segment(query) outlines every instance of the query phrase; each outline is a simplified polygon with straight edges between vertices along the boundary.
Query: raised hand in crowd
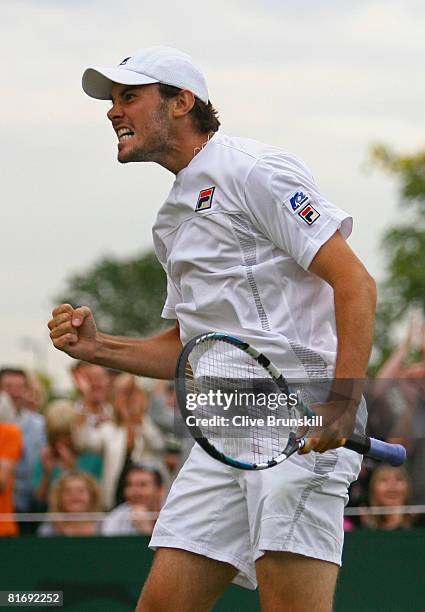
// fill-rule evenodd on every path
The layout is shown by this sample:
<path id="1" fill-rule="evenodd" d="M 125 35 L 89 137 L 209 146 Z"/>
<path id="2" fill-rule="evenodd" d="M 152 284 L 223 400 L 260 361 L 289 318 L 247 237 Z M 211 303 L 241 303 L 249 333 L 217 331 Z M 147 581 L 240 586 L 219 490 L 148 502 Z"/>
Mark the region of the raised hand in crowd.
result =
<path id="1" fill-rule="evenodd" d="M 83 362 L 79 362 L 72 368 L 71 372 L 78 394 L 78 398 L 75 403 L 76 412 L 85 416 L 89 425 L 94 426 L 98 426 L 101 422 L 108 421 L 112 418 L 113 410 L 109 399 L 110 393 L 111 381 L 107 371 L 104 367 L 97 365 Z"/>
<path id="2" fill-rule="evenodd" d="M 402 371 L 403 363 L 412 351 L 414 342 L 420 334 L 421 338 L 421 347 L 422 355 L 425 348 L 425 328 L 422 329 L 416 318 L 412 317 L 410 320 L 406 334 L 398 347 L 393 352 L 381 367 L 377 373 L 375 379 L 378 380 L 386 380 L 389 385 L 393 380 L 401 377 Z M 379 390 L 385 390 L 383 383 L 380 383 Z"/>

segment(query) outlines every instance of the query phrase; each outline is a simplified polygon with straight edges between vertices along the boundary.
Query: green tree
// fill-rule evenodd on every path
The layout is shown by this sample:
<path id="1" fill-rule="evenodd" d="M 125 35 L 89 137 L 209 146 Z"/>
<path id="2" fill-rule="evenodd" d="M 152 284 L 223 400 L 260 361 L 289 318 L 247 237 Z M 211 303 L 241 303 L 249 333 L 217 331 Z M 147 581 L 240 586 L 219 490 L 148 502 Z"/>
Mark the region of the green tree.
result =
<path id="1" fill-rule="evenodd" d="M 74 306 L 87 305 L 92 309 L 99 328 L 104 332 L 119 335 L 138 335 L 151 333 L 168 325 L 160 316 L 166 295 L 166 276 L 154 253 L 150 251 L 140 256 L 123 260 L 116 258 L 106 257 L 97 262 L 88 270 L 72 276 L 68 279 L 66 288 L 56 300 L 56 303 L 69 303 Z"/>
<path id="2" fill-rule="evenodd" d="M 387 357 L 392 348 L 392 333 L 394 324 L 405 316 L 410 307 L 414 306 L 425 313 L 425 150 L 410 156 L 400 156 L 384 146 L 375 146 L 372 151 L 372 158 L 376 164 L 397 177 L 400 183 L 400 204 L 404 212 L 404 222 L 389 228 L 383 236 L 382 245 L 387 258 L 386 277 L 380 288 L 380 300 L 376 326 L 375 345 L 379 352 L 378 359 L 380 363 Z"/>

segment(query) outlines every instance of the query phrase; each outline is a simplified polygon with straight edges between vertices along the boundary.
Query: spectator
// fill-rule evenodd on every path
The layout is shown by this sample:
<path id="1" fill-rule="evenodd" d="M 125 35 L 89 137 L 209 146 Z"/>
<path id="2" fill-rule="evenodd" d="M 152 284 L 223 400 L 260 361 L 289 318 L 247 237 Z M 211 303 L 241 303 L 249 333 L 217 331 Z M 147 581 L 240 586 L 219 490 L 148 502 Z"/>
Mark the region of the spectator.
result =
<path id="1" fill-rule="evenodd" d="M 349 500 L 347 506 L 350 507 L 363 507 L 368 505 L 368 494 L 371 475 L 376 467 L 376 461 L 366 456 L 365 456 L 362 461 L 361 469 L 358 477 L 356 481 L 352 482 L 349 489 Z M 361 526 L 361 520 L 360 516 L 353 516 L 349 518 L 345 516 L 345 521 L 348 531 L 350 525 L 357 527 Z"/>
<path id="2" fill-rule="evenodd" d="M 101 525 L 99 521 L 90 518 L 67 520 L 66 513 L 99 513 L 102 509 L 102 502 L 100 489 L 98 484 L 92 476 L 84 472 L 76 471 L 61 475 L 53 485 L 49 494 L 49 513 L 60 513 L 64 514 L 63 520 L 47 522 L 40 526 L 38 534 L 42 536 L 90 536 L 100 533 Z"/>
<path id="3" fill-rule="evenodd" d="M 35 500 L 44 505 L 47 501 L 50 484 L 65 472 L 79 470 L 91 473 L 95 478 L 100 479 L 102 472 L 102 459 L 100 455 L 90 452 L 79 453 L 75 447 L 72 434 L 73 424 L 78 418 L 72 403 L 66 400 L 57 400 L 50 403 L 46 410 L 46 423 L 48 444 L 42 448 L 40 455 L 34 466 L 32 482 Z"/>
<path id="4" fill-rule="evenodd" d="M 104 464 L 102 483 L 102 490 L 106 508 L 110 509 L 114 505 L 120 477 L 125 467 L 130 461 L 151 463 L 161 470 L 165 469 L 160 455 L 164 446 L 162 435 L 146 413 L 147 398 L 145 392 L 140 388 L 136 377 L 129 374 L 122 374 L 115 379 L 112 396 L 113 404 L 113 421 L 101 423 L 97 428 L 86 423 L 78 425 L 74 431 L 74 439 L 78 448 L 82 450 L 89 450 L 102 453 Z"/>
<path id="5" fill-rule="evenodd" d="M 120 535 L 151 534 L 155 525 L 156 518 L 149 516 L 143 516 L 142 513 L 159 513 L 163 492 L 163 484 L 162 477 L 159 471 L 151 467 L 142 465 L 132 465 L 127 471 L 125 477 L 124 496 L 125 502 L 109 513 L 102 526 L 102 533 L 109 536 Z"/>
<path id="6" fill-rule="evenodd" d="M 12 401 L 14 415 L 13 419 L 22 431 L 23 437 L 23 452 L 22 457 L 15 469 L 14 505 L 17 512 L 30 512 L 32 503 L 32 488 L 31 475 L 36 461 L 45 442 L 45 428 L 44 417 L 26 408 L 26 398 L 28 391 L 27 377 L 23 370 L 12 368 L 3 368 L 0 372 L 0 389 L 8 394 Z"/>
<path id="7" fill-rule="evenodd" d="M 180 423 L 176 423 L 175 407 L 176 403 L 174 384 L 170 381 L 159 380 L 154 384 L 151 395 L 149 411 L 152 419 L 160 428 L 164 434 L 180 434 Z M 176 431 L 176 424 L 179 430 L 177 433 Z"/>
<path id="8" fill-rule="evenodd" d="M 22 434 L 19 428 L 15 424 L 0 422 L 0 514 L 12 514 L 14 511 L 13 501 L 14 471 L 15 465 L 21 456 L 23 448 Z M 0 520 L 0 536 L 10 536 L 18 534 L 18 526 L 14 520 Z"/>
<path id="9" fill-rule="evenodd" d="M 381 368 L 376 377 L 383 384 L 391 387 L 396 392 L 397 402 L 397 418 L 387 437 L 388 441 L 402 443 L 406 448 L 409 460 L 408 469 L 412 484 L 412 503 L 417 504 L 425 504 L 425 327 L 421 331 L 414 320 L 412 320 L 407 335 L 403 341 Z M 421 338 L 419 352 L 421 359 L 409 362 L 409 357 L 413 352 L 413 343 L 415 338 Z"/>
<path id="10" fill-rule="evenodd" d="M 3 391 L 0 391 L 0 422 L 14 423 L 16 419 L 16 412 L 13 404 L 11 399 L 7 393 Z"/>
<path id="11" fill-rule="evenodd" d="M 385 464 L 381 464 L 374 471 L 371 477 L 369 485 L 369 507 L 396 507 L 408 505 L 410 493 L 410 483 L 408 475 L 406 471 L 403 467 L 395 467 Z M 402 528 L 409 528 L 412 524 L 412 516 L 401 512 L 398 512 L 390 514 L 366 515 L 362 517 L 362 525 L 372 528 L 391 530 Z"/>
<path id="12" fill-rule="evenodd" d="M 165 437 L 165 446 L 163 454 L 163 460 L 172 479 L 176 476 L 181 464 L 182 450 L 182 444 L 181 440 L 171 434 Z"/>
<path id="13" fill-rule="evenodd" d="M 167 439 L 173 439 L 179 442 L 179 447 L 178 458 L 176 453 L 172 453 L 166 454 L 166 463 L 170 462 L 171 474 L 174 479 L 186 460 L 194 443 L 192 436 L 189 434 L 180 413 L 176 408 L 176 396 L 173 382 L 160 380 L 155 383 L 151 396 L 149 412 L 153 421 L 161 430 Z"/>
<path id="14" fill-rule="evenodd" d="M 103 422 L 111 420 L 113 411 L 109 398 L 110 390 L 110 377 L 107 369 L 100 366 L 83 362 L 78 362 L 76 366 L 71 371 L 79 396 L 75 404 L 77 411 L 85 416 L 89 425 L 96 426 Z"/>
<path id="15" fill-rule="evenodd" d="M 27 374 L 27 389 L 25 397 L 25 402 L 26 408 L 33 411 L 37 413 L 42 410 L 46 403 L 46 392 L 42 383 L 39 377 L 35 374 Z"/>

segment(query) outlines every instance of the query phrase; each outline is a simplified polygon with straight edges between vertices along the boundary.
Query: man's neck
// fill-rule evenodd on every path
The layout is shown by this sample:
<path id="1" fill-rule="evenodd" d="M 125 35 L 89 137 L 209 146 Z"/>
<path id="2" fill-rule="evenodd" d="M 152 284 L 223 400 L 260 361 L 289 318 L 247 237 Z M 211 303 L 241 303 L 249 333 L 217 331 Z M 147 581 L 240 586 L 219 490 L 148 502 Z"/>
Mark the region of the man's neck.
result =
<path id="1" fill-rule="evenodd" d="M 207 133 L 192 133 L 181 139 L 176 140 L 169 153 L 165 155 L 163 159 L 157 161 L 158 163 L 176 175 L 182 170 L 189 165 L 193 158 L 202 151 L 202 150 L 215 133 L 216 132 L 211 131 Z"/>

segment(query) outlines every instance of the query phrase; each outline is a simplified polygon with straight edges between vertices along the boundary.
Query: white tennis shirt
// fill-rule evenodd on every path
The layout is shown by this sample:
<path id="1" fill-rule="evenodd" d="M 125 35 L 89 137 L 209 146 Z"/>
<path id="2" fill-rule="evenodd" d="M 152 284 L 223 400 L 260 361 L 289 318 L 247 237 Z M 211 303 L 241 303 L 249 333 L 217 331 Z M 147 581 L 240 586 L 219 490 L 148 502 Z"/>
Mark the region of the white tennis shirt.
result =
<path id="1" fill-rule="evenodd" d="M 307 270 L 321 246 L 339 229 L 346 239 L 351 232 L 352 218 L 321 195 L 309 170 L 297 157 L 279 149 L 253 140 L 229 137 L 218 132 L 177 176 L 167 199 L 159 211 L 153 230 L 154 245 L 157 255 L 167 274 L 167 297 L 162 316 L 179 321 L 183 344 L 196 335 L 210 331 L 221 331 L 237 335 L 268 356 L 290 378 L 324 378 L 332 375 L 337 343 L 332 287 Z"/>

